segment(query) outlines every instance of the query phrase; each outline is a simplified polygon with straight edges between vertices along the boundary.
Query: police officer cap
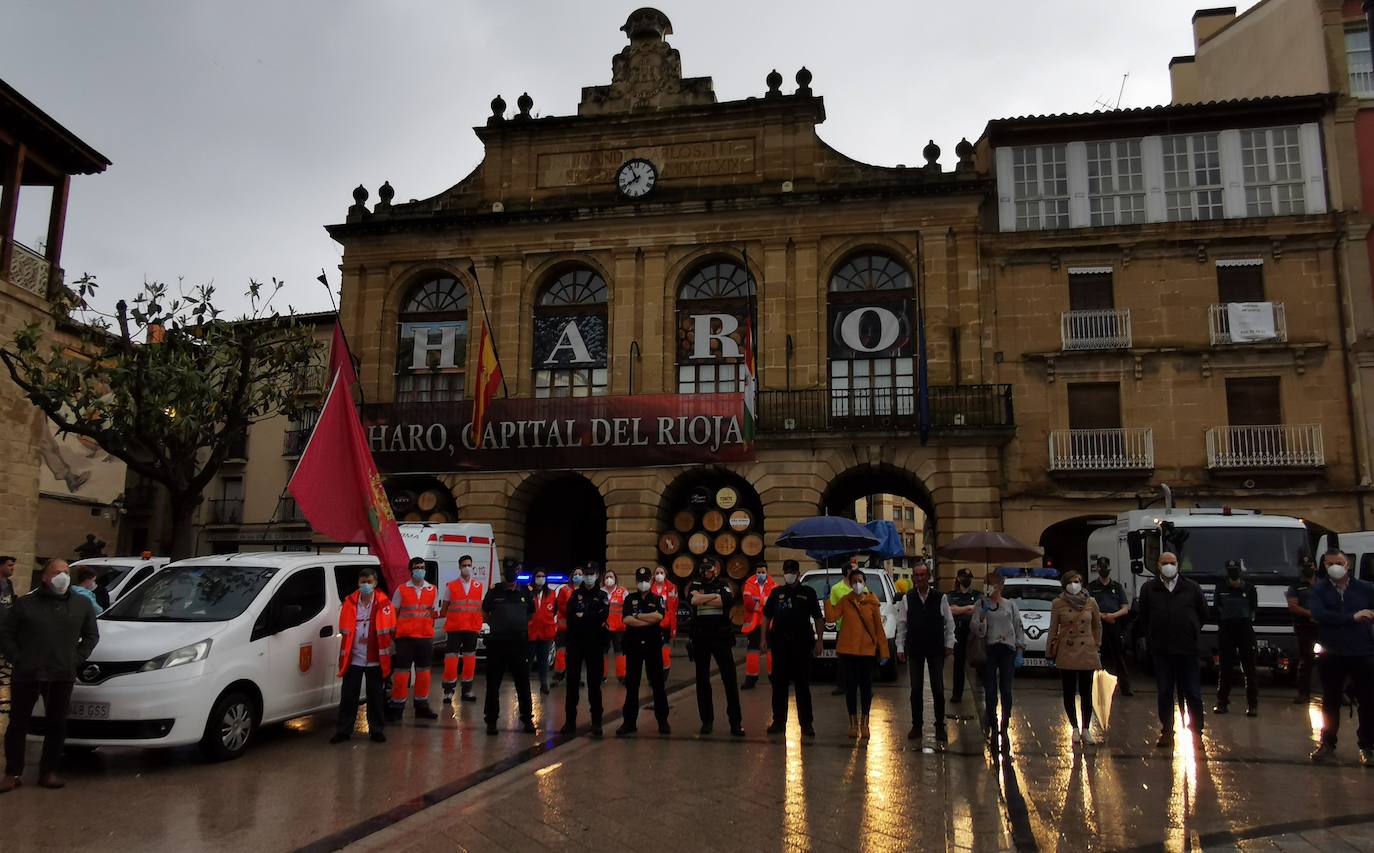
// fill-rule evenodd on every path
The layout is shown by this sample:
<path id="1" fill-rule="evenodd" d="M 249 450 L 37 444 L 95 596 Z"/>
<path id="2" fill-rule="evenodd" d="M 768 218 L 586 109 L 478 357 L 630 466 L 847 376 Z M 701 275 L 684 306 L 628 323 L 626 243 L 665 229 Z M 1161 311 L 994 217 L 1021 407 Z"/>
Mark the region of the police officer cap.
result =
<path id="1" fill-rule="evenodd" d="M 504 558 L 502 564 L 504 569 L 511 570 L 518 570 L 521 566 L 520 561 L 514 558 L 508 558 Z"/>
<path id="2" fill-rule="evenodd" d="M 1225 566 L 1228 571 L 1232 569 L 1239 570 L 1242 568 L 1242 562 L 1239 560 L 1233 559 L 1227 561 Z"/>
<path id="3" fill-rule="evenodd" d="M 639 566 L 635 571 L 636 582 L 652 582 L 652 571 L 649 567 L 643 566 Z"/>
<path id="4" fill-rule="evenodd" d="M 783 573 L 797 573 L 799 570 L 799 561 L 792 559 L 783 560 Z"/>
<path id="5" fill-rule="evenodd" d="M 600 572 L 601 567 L 600 563 L 594 560 L 588 560 L 585 564 L 586 571 L 595 574 Z"/>

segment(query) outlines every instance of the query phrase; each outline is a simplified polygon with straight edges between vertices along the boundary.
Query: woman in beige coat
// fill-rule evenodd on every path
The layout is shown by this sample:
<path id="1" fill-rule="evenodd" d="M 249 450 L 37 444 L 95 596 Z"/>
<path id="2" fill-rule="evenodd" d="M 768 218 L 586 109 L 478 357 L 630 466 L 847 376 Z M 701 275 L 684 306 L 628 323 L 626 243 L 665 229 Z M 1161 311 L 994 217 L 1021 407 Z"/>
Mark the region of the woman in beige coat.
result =
<path id="1" fill-rule="evenodd" d="M 1098 740 L 1091 732 L 1093 673 L 1100 668 L 1099 651 L 1102 639 L 1102 620 L 1094 599 L 1084 591 L 1079 572 L 1069 571 L 1061 578 L 1065 590 L 1053 601 L 1046 650 L 1047 657 L 1054 660 L 1062 678 L 1064 707 L 1072 728 L 1072 740 L 1094 743 Z M 1081 718 L 1075 715 L 1075 695 L 1080 700 Z"/>

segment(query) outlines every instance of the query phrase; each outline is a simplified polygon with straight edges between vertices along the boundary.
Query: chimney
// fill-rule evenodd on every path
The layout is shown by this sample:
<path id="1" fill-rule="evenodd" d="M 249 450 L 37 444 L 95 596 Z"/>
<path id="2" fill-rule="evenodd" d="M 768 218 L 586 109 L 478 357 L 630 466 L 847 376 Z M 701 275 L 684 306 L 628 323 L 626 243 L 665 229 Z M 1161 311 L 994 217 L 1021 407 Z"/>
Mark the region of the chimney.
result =
<path id="1" fill-rule="evenodd" d="M 1197 70 L 1194 56 L 1174 56 L 1169 63 L 1169 69 L 1171 89 L 1171 104 L 1177 104 L 1195 103 L 1200 100 Z"/>
<path id="2" fill-rule="evenodd" d="M 1201 45 L 1223 27 L 1236 18 L 1236 6 L 1199 9 L 1192 17 L 1195 50 L 1201 47 Z"/>

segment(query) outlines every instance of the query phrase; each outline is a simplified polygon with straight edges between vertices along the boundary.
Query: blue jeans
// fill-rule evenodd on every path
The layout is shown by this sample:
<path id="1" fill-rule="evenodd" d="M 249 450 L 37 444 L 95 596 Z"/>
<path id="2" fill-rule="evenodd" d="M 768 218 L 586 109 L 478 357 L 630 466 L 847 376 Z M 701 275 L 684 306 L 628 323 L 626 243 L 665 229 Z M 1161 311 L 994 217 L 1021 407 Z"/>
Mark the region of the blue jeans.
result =
<path id="1" fill-rule="evenodd" d="M 1162 731 L 1173 731 L 1173 716 L 1176 699 L 1176 693 L 1180 694 L 1187 708 L 1190 721 L 1190 728 L 1197 733 L 1202 733 L 1204 720 L 1201 690 L 1200 662 L 1197 655 L 1189 654 L 1180 655 L 1155 653 L 1153 659 L 1158 689 L 1157 708 Z"/>
<path id="2" fill-rule="evenodd" d="M 985 707 L 984 725 L 988 728 L 993 728 L 997 723 L 998 700 L 1000 695 L 1000 730 L 1005 732 L 1008 727 L 1013 701 L 1012 689 L 1014 674 L 1015 647 L 1000 643 L 994 643 L 987 646 L 987 658 L 981 673 L 984 691 Z"/>

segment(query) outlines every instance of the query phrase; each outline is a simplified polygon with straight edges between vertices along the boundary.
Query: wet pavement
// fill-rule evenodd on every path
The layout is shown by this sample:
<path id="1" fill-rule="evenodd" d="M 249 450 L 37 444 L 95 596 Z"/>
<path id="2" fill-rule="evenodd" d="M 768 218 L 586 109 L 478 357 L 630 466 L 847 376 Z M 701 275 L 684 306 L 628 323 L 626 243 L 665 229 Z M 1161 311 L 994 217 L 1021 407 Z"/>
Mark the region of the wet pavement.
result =
<path id="1" fill-rule="evenodd" d="M 333 716 L 320 715 L 268 730 L 242 760 L 219 765 L 204 763 L 193 749 L 158 752 L 107 750 L 67 760 L 67 789 L 52 793 L 29 785 L 0 799 L 0 848 L 21 850 L 110 848 L 125 850 L 331 849 L 355 839 L 357 849 L 517 851 L 547 849 L 600 851 L 1009 849 L 1034 850 L 1367 850 L 1374 846 L 1374 772 L 1356 764 L 1352 720 L 1344 724 L 1340 762 L 1314 768 L 1307 760 L 1319 719 L 1315 707 L 1295 706 L 1280 686 L 1264 690 L 1260 718 L 1210 716 L 1202 751 L 1181 736 L 1174 751 L 1155 750 L 1154 693 L 1116 700 L 1106 745 L 1073 748 L 1054 678 L 1033 674 L 1018 678 L 1010 761 L 985 754 L 970 699 L 951 711 L 949 751 L 905 740 L 910 721 L 905 684 L 877 686 L 871 740 L 859 745 L 845 737 L 844 701 L 822 684 L 816 692 L 818 738 L 803 743 L 794 721 L 785 736 L 767 737 L 768 685 L 744 693 L 746 739 L 725 735 L 723 706 L 717 713 L 720 734 L 699 738 L 691 689 L 672 695 L 672 738 L 658 737 L 649 714 L 641 714 L 641 735 L 632 740 L 521 735 L 508 715 L 497 738 L 482 734 L 480 706 L 465 703 L 440 724 L 388 726 L 389 744 L 376 745 L 361 737 L 339 747 L 326 744 Z M 562 690 L 535 703 L 540 727 L 561 725 Z M 612 682 L 605 698 L 618 707 L 622 691 Z M 678 661 L 674 681 L 688 676 L 686 661 Z"/>

